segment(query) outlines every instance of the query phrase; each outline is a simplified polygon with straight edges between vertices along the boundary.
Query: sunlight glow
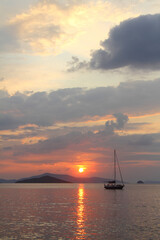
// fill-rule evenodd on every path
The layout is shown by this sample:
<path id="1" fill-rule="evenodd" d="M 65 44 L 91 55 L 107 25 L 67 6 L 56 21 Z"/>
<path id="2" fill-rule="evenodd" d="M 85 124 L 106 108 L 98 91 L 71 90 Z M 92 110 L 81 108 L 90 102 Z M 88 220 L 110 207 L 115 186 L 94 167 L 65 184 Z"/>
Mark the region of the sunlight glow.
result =
<path id="1" fill-rule="evenodd" d="M 78 172 L 79 170 L 79 173 L 85 172 L 84 171 L 85 168 L 81 168 L 83 167 L 79 168 Z"/>

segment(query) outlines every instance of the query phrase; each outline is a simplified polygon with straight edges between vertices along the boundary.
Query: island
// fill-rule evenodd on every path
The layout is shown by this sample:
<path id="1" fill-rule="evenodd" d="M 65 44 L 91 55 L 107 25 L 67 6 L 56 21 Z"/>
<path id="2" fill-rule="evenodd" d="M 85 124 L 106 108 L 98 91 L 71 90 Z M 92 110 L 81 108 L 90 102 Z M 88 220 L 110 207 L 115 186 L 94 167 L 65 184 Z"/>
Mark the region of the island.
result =
<path id="1" fill-rule="evenodd" d="M 16 181 L 16 183 L 69 183 L 71 182 L 67 181 L 53 177 L 49 176 L 44 176 L 40 177 L 39 178 L 37 177 L 28 179 L 20 180 Z"/>
<path id="2" fill-rule="evenodd" d="M 145 183 L 141 180 L 137 181 L 137 184 L 143 184 Z"/>

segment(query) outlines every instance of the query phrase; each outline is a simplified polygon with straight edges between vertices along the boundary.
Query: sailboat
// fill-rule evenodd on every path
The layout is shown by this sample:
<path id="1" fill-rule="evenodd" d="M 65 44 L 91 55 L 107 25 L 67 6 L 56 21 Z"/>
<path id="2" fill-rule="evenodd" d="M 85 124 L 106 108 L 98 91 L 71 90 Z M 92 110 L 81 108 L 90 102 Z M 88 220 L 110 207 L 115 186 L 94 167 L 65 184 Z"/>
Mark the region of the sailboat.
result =
<path id="1" fill-rule="evenodd" d="M 109 183 L 104 183 L 104 188 L 107 189 L 115 190 L 118 189 L 122 190 L 124 186 L 124 184 L 121 171 L 120 168 L 119 161 L 118 163 L 118 159 L 115 148 L 114 150 L 114 178 L 113 180 L 108 182 Z M 120 172 L 121 183 L 117 183 L 116 178 L 116 173 L 117 167 L 118 165 L 119 174 Z"/>

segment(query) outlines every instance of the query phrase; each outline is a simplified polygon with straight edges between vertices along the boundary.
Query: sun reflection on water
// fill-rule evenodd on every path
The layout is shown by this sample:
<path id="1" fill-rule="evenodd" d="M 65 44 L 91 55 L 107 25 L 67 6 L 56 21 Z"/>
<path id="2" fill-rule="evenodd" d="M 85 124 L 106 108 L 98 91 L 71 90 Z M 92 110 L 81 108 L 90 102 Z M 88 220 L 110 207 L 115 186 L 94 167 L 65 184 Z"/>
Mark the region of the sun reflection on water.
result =
<path id="1" fill-rule="evenodd" d="M 85 229 L 84 214 L 84 185 L 82 184 L 79 185 L 78 194 L 78 198 L 77 213 L 77 226 L 78 226 L 77 230 L 77 234 L 76 239 L 84 239 L 85 233 L 86 235 Z"/>

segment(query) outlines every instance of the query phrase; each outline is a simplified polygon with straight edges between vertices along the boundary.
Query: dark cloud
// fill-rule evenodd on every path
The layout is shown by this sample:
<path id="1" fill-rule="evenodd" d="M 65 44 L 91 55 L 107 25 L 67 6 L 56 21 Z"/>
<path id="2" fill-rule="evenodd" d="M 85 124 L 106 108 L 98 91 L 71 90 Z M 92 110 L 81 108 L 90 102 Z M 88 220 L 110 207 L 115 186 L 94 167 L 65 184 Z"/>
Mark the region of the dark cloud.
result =
<path id="1" fill-rule="evenodd" d="M 3 151 L 8 151 L 12 150 L 12 147 L 5 147 L 4 146 Z"/>
<path id="2" fill-rule="evenodd" d="M 160 13 L 155 15 L 146 15 L 131 19 L 121 22 L 117 27 L 112 28 L 109 34 L 109 38 L 105 40 L 101 43 L 102 48 L 92 52 L 90 61 L 85 64 L 85 62 L 80 62 L 78 58 L 74 57 L 73 61 L 71 63 L 70 71 L 74 71 L 86 67 L 92 69 L 100 69 L 105 70 L 119 68 L 127 66 L 138 68 L 147 68 L 154 69 L 159 67 L 160 65 Z"/>
<path id="3" fill-rule="evenodd" d="M 124 128 L 125 123 L 127 123 L 129 119 L 127 115 L 120 113 L 115 113 L 117 114 L 113 114 L 117 121 L 116 124 L 116 128 L 119 130 Z"/>
<path id="4" fill-rule="evenodd" d="M 78 57 L 74 56 L 72 56 L 72 60 L 67 63 L 68 67 L 67 71 L 70 72 L 76 71 L 80 69 L 86 68 L 88 64 L 86 61 L 81 62 Z"/>
<path id="5" fill-rule="evenodd" d="M 1 115 L 0 116 L 0 130 L 9 129 L 14 129 L 18 127 L 20 125 L 25 123 L 22 121 L 20 120 L 22 119 L 16 118 L 10 114 L 3 114 Z"/>
<path id="6" fill-rule="evenodd" d="M 139 145 L 143 146 L 141 145 L 147 146 L 152 145 L 154 141 L 154 140 L 153 136 L 148 134 L 149 135 L 146 134 L 144 135 L 142 135 L 138 136 L 135 140 L 134 138 L 128 142 L 131 144 L 140 146 Z"/>
<path id="7" fill-rule="evenodd" d="M 160 135 L 159 133 L 150 133 L 146 134 L 137 134 L 119 135 L 113 135 L 112 141 L 114 142 L 116 146 L 117 146 L 120 148 L 126 147 L 127 148 L 127 152 L 130 152 L 132 156 L 132 154 L 140 153 L 144 154 L 149 153 L 155 153 L 159 154 L 159 149 L 160 145 L 159 141 Z M 138 159 L 137 157 L 136 159 Z"/>
<path id="8" fill-rule="evenodd" d="M 110 134 L 114 133 L 114 130 L 120 130 L 124 128 L 125 123 L 127 123 L 129 119 L 127 115 L 120 113 L 116 113 L 118 114 L 113 114 L 113 115 L 116 119 L 116 121 L 110 120 L 112 121 L 107 121 L 105 124 L 105 132 L 109 133 Z"/>
<path id="9" fill-rule="evenodd" d="M 89 90 L 80 88 L 70 89 L 64 89 L 53 91 L 49 93 L 45 92 L 37 92 L 30 95 L 16 93 L 15 95 L 11 96 L 2 91 L 0 93 L 0 130 L 16 128 L 21 125 L 30 124 L 34 124 L 40 126 L 50 126 L 59 122 L 82 121 L 89 119 L 96 116 L 104 116 L 114 114 L 117 119 L 117 128 L 121 128 L 127 119 L 123 119 L 124 115 L 118 115 L 119 112 L 126 114 L 142 115 L 147 113 L 155 113 L 160 111 L 160 96 L 159 92 L 160 86 L 160 80 L 156 80 L 152 81 L 143 81 L 125 82 L 116 87 L 101 87 Z"/>
<path id="10" fill-rule="evenodd" d="M 78 145 L 82 142 L 85 141 L 89 133 L 83 134 L 79 131 L 73 131 L 71 132 L 57 137 L 53 136 L 52 136 L 46 140 L 42 141 L 40 141 L 37 143 L 29 145 L 15 147 L 15 150 L 14 155 L 16 156 L 26 154 L 48 154 L 52 152 L 56 152 L 58 150 L 64 150 L 68 148 L 69 146 Z"/>

